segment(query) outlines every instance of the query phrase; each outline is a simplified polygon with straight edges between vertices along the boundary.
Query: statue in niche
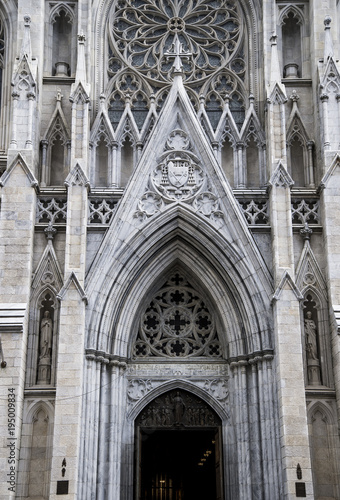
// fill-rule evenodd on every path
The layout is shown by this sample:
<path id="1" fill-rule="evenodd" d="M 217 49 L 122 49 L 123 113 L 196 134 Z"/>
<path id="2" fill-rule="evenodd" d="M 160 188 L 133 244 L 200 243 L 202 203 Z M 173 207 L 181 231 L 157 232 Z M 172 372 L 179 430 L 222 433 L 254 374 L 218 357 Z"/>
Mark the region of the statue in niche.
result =
<path id="1" fill-rule="evenodd" d="M 305 341 L 306 345 L 307 361 L 307 376 L 309 385 L 322 385 L 321 383 L 320 364 L 318 354 L 318 347 L 317 330 L 315 322 L 312 318 L 312 312 L 307 310 L 304 322 Z"/>
<path id="2" fill-rule="evenodd" d="M 305 323 L 304 321 L 305 328 L 306 342 L 307 352 L 307 356 L 309 359 L 318 360 L 317 345 L 317 334 L 315 322 L 312 318 L 312 314 L 309 310 L 306 314 Z"/>
<path id="3" fill-rule="evenodd" d="M 38 385 L 50 384 L 51 380 L 51 354 L 52 348 L 53 326 L 52 320 L 49 311 L 45 311 L 42 319 L 40 325 L 39 357 L 38 362 L 38 377 L 37 381 Z"/>

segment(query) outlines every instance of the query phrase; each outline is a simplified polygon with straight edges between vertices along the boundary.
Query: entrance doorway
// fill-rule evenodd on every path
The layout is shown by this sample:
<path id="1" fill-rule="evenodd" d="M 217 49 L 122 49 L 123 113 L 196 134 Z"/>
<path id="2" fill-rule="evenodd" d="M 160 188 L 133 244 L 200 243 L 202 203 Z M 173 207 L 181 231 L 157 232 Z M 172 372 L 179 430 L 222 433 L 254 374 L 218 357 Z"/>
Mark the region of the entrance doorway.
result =
<path id="1" fill-rule="evenodd" d="M 136 500 L 222 500 L 221 433 L 220 419 L 207 404 L 195 396 L 184 391 L 174 390 L 161 396 L 148 405 L 138 417 L 136 423 Z"/>

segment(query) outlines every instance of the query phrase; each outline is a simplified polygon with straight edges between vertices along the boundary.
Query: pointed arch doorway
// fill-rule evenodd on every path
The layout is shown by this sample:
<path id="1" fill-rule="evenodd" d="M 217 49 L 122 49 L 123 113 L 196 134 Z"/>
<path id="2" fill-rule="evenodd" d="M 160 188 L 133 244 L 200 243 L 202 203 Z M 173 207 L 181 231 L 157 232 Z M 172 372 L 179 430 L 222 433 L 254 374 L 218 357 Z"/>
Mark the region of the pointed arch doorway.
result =
<path id="1" fill-rule="evenodd" d="M 136 483 L 135 500 L 221 500 L 223 487 L 221 445 L 221 421 L 215 412 L 201 399 L 187 391 L 175 389 L 161 395 L 144 408 L 137 418 L 135 423 L 136 435 Z"/>

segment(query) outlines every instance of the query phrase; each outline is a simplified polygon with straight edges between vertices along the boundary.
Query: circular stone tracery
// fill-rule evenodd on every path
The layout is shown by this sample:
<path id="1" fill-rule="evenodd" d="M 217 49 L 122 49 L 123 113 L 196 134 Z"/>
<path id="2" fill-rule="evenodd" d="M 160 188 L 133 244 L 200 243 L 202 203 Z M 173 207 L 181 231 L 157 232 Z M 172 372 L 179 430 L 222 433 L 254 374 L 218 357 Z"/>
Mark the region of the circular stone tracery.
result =
<path id="1" fill-rule="evenodd" d="M 197 0 L 193 2 L 184 2 L 180 0 L 120 0 L 116 5 L 110 19 L 110 29 L 112 46 L 118 57 L 124 60 L 125 64 L 136 69 L 146 77 L 161 83 L 168 82 L 171 78 L 173 62 L 167 56 L 172 49 L 177 35 L 184 52 L 188 54 L 188 59 L 182 61 L 186 82 L 202 80 L 224 67 L 235 55 L 242 39 L 242 25 L 238 2 L 234 0 Z"/>

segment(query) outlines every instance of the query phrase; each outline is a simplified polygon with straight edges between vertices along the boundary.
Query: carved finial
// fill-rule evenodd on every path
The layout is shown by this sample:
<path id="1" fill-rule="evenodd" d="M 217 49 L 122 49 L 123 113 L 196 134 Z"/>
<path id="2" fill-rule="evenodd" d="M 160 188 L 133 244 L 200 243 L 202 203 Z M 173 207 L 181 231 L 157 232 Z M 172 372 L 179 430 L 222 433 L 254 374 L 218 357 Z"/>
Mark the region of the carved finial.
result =
<path id="1" fill-rule="evenodd" d="M 271 46 L 276 45 L 277 45 L 277 38 L 278 38 L 276 33 L 277 32 L 273 31 L 271 36 L 270 38 Z"/>
<path id="2" fill-rule="evenodd" d="M 325 29 L 330 29 L 330 26 L 332 19 L 329 15 L 327 15 L 324 20 Z"/>
<path id="3" fill-rule="evenodd" d="M 24 23 L 25 27 L 29 27 L 31 23 L 31 18 L 28 14 L 24 16 Z"/>
<path id="4" fill-rule="evenodd" d="M 293 90 L 291 95 L 290 98 L 292 101 L 297 103 L 300 98 L 301 97 L 297 94 L 296 90 Z"/>
<path id="5" fill-rule="evenodd" d="M 254 95 L 251 93 L 249 96 L 249 102 L 250 106 L 254 105 L 255 99 Z"/>
<path id="6" fill-rule="evenodd" d="M 52 222 L 49 222 L 48 226 L 44 229 L 45 234 L 47 238 L 48 242 L 53 241 L 53 237 L 54 237 L 57 231 L 53 226 Z"/>
<path id="7" fill-rule="evenodd" d="M 100 96 L 100 103 L 102 109 L 105 105 L 106 100 L 106 96 L 105 93 L 101 93 Z"/>
<path id="8" fill-rule="evenodd" d="M 86 73 L 85 52 L 85 36 L 82 30 L 78 36 L 78 52 L 77 56 L 76 77 L 76 81 L 79 81 L 86 82 Z"/>
<path id="9" fill-rule="evenodd" d="M 324 64 L 326 64 L 329 58 L 334 56 L 333 45 L 331 33 L 331 27 L 330 25 L 332 20 L 330 16 L 328 16 L 330 15 L 326 16 L 324 20 L 325 30 L 324 51 Z"/>
<path id="10" fill-rule="evenodd" d="M 309 226 L 307 222 L 306 222 L 304 226 L 305 227 L 300 230 L 300 233 L 303 237 L 305 241 L 310 240 L 311 235 L 313 232 L 313 231 Z"/>
<path id="11" fill-rule="evenodd" d="M 82 29 L 78 35 L 78 42 L 81 43 L 85 43 L 86 39 L 85 35 Z"/>
<path id="12" fill-rule="evenodd" d="M 57 93 L 56 98 L 57 102 L 61 102 L 61 101 L 63 97 L 63 95 L 61 93 L 61 89 L 59 88 L 57 88 Z"/>
<path id="13" fill-rule="evenodd" d="M 173 67 L 172 69 L 174 73 L 179 75 L 183 74 L 183 65 L 182 60 L 189 61 L 189 56 L 193 55 L 189 52 L 185 52 L 183 49 L 183 45 L 180 41 L 178 37 L 177 33 L 176 33 L 172 44 L 169 51 L 164 53 L 167 61 L 174 59 Z"/>

